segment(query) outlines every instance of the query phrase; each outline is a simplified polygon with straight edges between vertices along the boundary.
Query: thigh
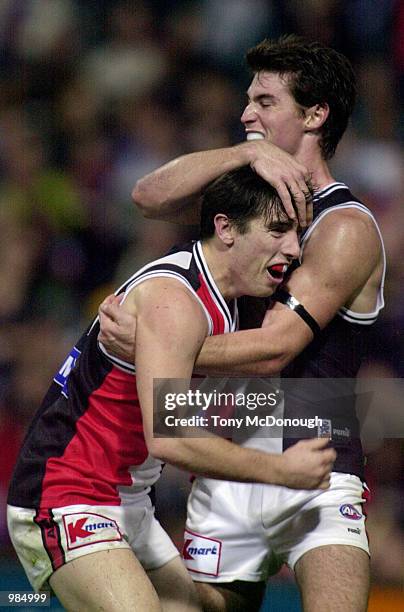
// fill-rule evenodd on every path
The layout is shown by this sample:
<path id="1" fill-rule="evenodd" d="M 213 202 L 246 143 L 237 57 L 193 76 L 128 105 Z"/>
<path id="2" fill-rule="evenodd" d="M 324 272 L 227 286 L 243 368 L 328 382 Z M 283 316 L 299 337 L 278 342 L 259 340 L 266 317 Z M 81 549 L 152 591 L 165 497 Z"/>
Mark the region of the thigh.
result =
<path id="1" fill-rule="evenodd" d="M 147 572 L 148 576 L 154 587 L 158 595 L 163 612 L 197 612 L 202 610 L 196 590 L 192 580 L 178 555 L 163 566 Z"/>
<path id="2" fill-rule="evenodd" d="M 369 589 L 369 556 L 365 551 L 353 546 L 339 545 L 327 545 L 311 550 L 303 555 L 295 565 L 295 574 L 301 593 L 304 612 L 316 612 L 320 610 L 324 612 L 366 612 Z"/>
<path id="3" fill-rule="evenodd" d="M 112 549 L 93 553 L 78 558 L 64 565 L 53 574 L 49 581 L 51 586 L 64 608 L 69 611 L 92 612 L 104 610 L 111 612 L 158 612 L 162 610 L 155 590 L 142 567 L 132 552 L 127 549 Z"/>

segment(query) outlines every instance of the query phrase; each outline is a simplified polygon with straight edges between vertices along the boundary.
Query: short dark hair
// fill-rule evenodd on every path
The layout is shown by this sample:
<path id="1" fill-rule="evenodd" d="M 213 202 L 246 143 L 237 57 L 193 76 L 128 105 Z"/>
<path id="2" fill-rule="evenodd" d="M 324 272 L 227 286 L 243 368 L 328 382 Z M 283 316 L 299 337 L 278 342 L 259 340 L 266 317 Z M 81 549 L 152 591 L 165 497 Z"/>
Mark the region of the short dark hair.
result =
<path id="1" fill-rule="evenodd" d="M 277 73 L 288 78 L 290 92 L 298 105 L 308 108 L 317 104 L 328 104 L 330 112 L 328 118 L 320 129 L 321 134 L 320 145 L 323 158 L 330 159 L 334 154 L 339 141 L 345 131 L 356 101 L 356 78 L 349 60 L 342 54 L 317 42 L 310 42 L 300 37 L 293 35 L 288 35 L 275 40 L 266 39 L 248 51 L 246 57 L 249 66 L 255 74 L 263 70 Z"/>
<path id="2" fill-rule="evenodd" d="M 219 213 L 225 214 L 240 234 L 247 233 L 250 220 L 263 216 L 268 228 L 273 220 L 292 224 L 292 220 L 288 216 L 277 191 L 266 181 L 254 172 L 250 166 L 243 166 L 219 177 L 207 186 L 202 197 L 200 232 L 201 239 L 211 238 L 215 232 L 214 218 Z"/>

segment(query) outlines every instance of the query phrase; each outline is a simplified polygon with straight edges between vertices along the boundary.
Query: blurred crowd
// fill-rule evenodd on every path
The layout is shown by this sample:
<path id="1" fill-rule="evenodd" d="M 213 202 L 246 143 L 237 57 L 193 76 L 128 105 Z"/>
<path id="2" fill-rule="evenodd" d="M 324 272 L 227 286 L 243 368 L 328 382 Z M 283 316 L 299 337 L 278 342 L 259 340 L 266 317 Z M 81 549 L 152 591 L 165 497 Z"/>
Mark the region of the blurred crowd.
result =
<path id="1" fill-rule="evenodd" d="M 57 368 L 79 334 L 93 316 L 99 302 L 138 267 L 191 235 L 189 231 L 164 223 L 143 220 L 131 202 L 130 193 L 137 179 L 166 161 L 184 152 L 230 145 L 244 139 L 239 121 L 249 80 L 244 64 L 244 52 L 263 38 L 294 32 L 330 45 L 349 56 L 357 73 L 360 97 L 352 122 L 332 164 L 334 175 L 352 188 L 376 214 L 387 246 L 388 265 L 385 309 L 376 333 L 372 358 L 364 370 L 363 376 L 404 377 L 404 345 L 399 334 L 404 322 L 404 254 L 403 157 L 404 123 L 400 109 L 404 108 L 404 0 L 101 0 L 1 0 L 0 5 L 0 253 L 0 545 L 7 542 L 4 521 L 4 502 L 8 480 L 24 430 Z M 375 496 L 369 507 L 374 576 L 380 583 L 404 584 L 404 523 L 399 511 L 403 488 L 403 441 L 397 437 L 372 450 L 367 475 Z M 165 504 L 177 515 L 187 487 L 163 486 Z M 175 484 L 176 475 L 170 472 L 168 480 Z M 172 492 L 175 487 L 183 491 L 180 497 Z"/>

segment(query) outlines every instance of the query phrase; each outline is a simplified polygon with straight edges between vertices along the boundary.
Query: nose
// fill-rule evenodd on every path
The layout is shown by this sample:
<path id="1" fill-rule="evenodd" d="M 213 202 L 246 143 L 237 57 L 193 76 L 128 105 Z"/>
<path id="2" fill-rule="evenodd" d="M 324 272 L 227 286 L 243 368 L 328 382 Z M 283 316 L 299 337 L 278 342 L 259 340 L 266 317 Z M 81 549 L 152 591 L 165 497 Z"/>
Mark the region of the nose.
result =
<path id="1" fill-rule="evenodd" d="M 250 101 L 245 108 L 242 114 L 240 119 L 243 124 L 247 124 L 256 121 L 257 117 L 257 112 L 256 105 L 251 101 Z"/>
<path id="2" fill-rule="evenodd" d="M 298 259 L 300 252 L 300 246 L 298 236 L 296 230 L 292 229 L 285 233 L 281 248 L 283 256 L 287 257 L 289 260 Z"/>

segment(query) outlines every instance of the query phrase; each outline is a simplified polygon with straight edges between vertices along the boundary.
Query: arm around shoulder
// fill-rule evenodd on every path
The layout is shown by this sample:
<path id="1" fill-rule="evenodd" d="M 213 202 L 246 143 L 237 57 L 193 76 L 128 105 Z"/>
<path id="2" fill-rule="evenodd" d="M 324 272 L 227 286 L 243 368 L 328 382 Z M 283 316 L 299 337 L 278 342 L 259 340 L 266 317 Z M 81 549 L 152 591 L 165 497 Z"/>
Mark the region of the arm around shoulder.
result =
<path id="1" fill-rule="evenodd" d="M 335 210 L 326 215 L 310 236 L 305 247 L 302 265 L 294 271 L 287 284 L 286 288 L 304 307 L 322 329 L 331 321 L 341 307 L 349 304 L 362 293 L 365 285 L 381 265 L 382 257 L 381 243 L 374 223 L 369 216 L 355 209 Z M 274 307 L 267 311 L 262 329 L 246 330 L 221 337 L 207 338 L 197 360 L 198 371 L 205 373 L 225 373 L 237 375 L 273 376 L 277 374 L 301 352 L 313 340 L 313 332 L 304 320 L 283 304 L 275 303 Z"/>

